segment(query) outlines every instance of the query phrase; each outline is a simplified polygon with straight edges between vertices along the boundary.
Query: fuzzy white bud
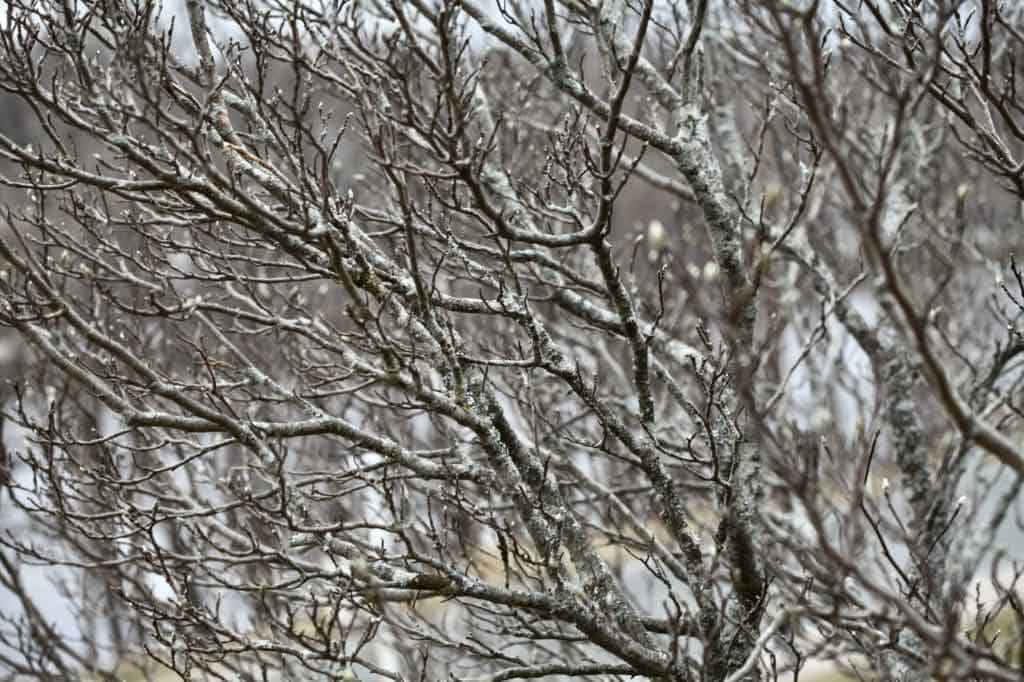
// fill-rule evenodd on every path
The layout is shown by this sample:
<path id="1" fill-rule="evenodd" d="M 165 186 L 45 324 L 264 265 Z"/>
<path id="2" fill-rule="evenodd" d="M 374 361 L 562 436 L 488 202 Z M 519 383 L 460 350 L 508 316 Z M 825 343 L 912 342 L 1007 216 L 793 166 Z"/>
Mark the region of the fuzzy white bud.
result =
<path id="1" fill-rule="evenodd" d="M 652 249 L 660 249 L 665 243 L 667 235 L 665 227 L 660 220 L 655 219 L 650 222 L 647 231 L 647 237 Z"/>

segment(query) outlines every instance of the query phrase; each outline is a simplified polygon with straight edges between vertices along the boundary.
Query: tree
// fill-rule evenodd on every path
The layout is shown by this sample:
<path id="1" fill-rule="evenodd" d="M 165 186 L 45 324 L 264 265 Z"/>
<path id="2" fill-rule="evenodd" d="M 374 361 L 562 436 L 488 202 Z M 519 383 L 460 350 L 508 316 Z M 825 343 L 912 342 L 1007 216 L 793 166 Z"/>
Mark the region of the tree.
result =
<path id="1" fill-rule="evenodd" d="M 186 2 L 179 16 L 155 2 L 11 0 L 0 40 L 0 87 L 30 115 L 34 134 L 0 133 L 7 226 L 0 243 L 0 323 L 15 330 L 32 354 L 7 394 L 0 583 L 17 606 L 2 617 L 0 663 L 13 676 L 108 679 L 169 669 L 186 679 L 621 679 L 745 681 L 797 674 L 812 660 L 877 680 L 1019 680 L 1015 626 L 994 634 L 990 623 L 1022 620 L 1012 536 L 1020 531 L 1023 276 L 1011 254 L 1020 236 L 1024 107 L 1015 78 L 1024 47 L 1024 10 L 1016 3 L 981 0 L 497 1 Z M 44 595 L 25 582 L 45 566 L 75 609 L 70 627 L 47 619 Z"/>

